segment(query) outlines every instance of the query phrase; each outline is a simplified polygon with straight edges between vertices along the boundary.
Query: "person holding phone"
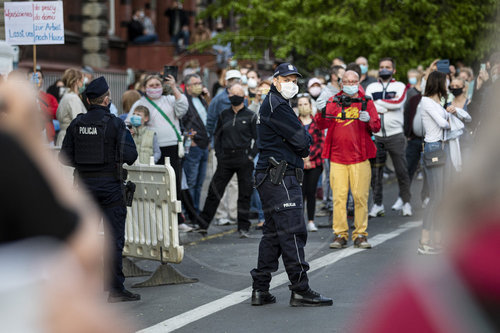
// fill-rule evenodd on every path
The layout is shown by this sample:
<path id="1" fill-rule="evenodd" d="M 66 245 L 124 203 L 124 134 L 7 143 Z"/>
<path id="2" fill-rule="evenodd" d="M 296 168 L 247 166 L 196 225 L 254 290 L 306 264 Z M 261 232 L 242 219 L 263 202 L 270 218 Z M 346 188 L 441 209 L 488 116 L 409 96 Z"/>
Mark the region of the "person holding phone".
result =
<path id="1" fill-rule="evenodd" d="M 182 132 L 180 126 L 180 120 L 187 112 L 189 105 L 186 96 L 181 93 L 177 86 L 175 78 L 170 75 L 163 79 L 157 75 L 148 75 L 143 83 L 145 94 L 132 106 L 127 119 L 128 123 L 136 108 L 141 105 L 147 107 L 150 111 L 149 127 L 156 132 L 161 153 L 161 156 L 156 163 L 161 165 L 165 163 L 165 158 L 169 156 L 171 165 L 174 169 L 176 175 L 177 197 L 180 198 L 181 182 L 182 177 L 181 168 L 182 147 Z M 179 214 L 179 230 L 191 231 L 191 228 L 185 224 L 182 214 Z M 164 95 L 163 81 L 171 94 Z"/>

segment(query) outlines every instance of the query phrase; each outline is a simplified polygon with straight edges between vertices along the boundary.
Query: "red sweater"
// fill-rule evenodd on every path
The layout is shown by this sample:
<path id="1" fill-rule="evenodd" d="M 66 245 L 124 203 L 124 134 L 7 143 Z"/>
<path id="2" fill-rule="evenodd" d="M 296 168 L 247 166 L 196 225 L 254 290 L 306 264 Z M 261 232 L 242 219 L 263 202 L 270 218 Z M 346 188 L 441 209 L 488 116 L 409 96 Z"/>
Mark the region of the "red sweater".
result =
<path id="1" fill-rule="evenodd" d="M 315 168 L 322 165 L 322 151 L 324 138 L 323 137 L 323 132 L 318 128 L 317 124 L 313 118 L 308 129 L 308 132 L 311 136 L 313 140 L 311 145 L 310 150 L 309 159 L 311 163 L 311 168 Z M 299 120 L 302 122 L 299 116 Z"/>
<path id="2" fill-rule="evenodd" d="M 54 141 L 55 133 L 54 126 L 52 120 L 56 118 L 56 112 L 58 107 L 58 103 L 56 98 L 50 94 L 46 93 L 43 91 L 39 91 L 38 101 L 41 110 L 45 119 L 45 126 L 47 138 L 48 142 Z"/>
<path id="3" fill-rule="evenodd" d="M 367 123 L 357 120 L 326 119 L 321 116 L 321 113 L 317 113 L 315 119 L 320 129 L 328 129 L 326 139 L 324 143 L 322 157 L 336 163 L 343 164 L 352 164 L 359 163 L 376 156 L 376 147 L 371 138 L 372 133 L 379 132 L 381 123 L 373 101 L 369 100 L 367 104 L 367 110 L 370 116 L 370 121 Z M 361 109 L 361 103 L 353 103 L 351 106 L 345 109 L 346 116 L 352 118 L 358 117 Z M 340 116 L 342 111 L 340 106 L 335 103 L 327 103 L 326 114 L 331 115 Z M 359 97 L 364 97 L 363 93 L 359 91 Z M 343 94 L 342 90 L 337 96 Z M 333 102 L 333 96 L 329 101 Z"/>

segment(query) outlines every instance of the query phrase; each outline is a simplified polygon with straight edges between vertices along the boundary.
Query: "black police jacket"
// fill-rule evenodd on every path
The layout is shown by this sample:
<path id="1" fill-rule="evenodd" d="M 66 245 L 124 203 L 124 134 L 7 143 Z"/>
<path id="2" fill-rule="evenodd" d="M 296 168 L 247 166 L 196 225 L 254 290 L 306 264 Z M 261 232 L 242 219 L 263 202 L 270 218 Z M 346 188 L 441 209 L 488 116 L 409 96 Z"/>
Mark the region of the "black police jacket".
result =
<path id="1" fill-rule="evenodd" d="M 225 155 L 232 154 L 238 154 L 243 153 L 253 159 L 257 153 L 256 142 L 257 136 L 256 129 L 257 115 L 246 107 L 244 107 L 236 113 L 235 113 L 231 107 L 221 112 L 217 120 L 217 123 L 214 135 L 214 147 L 217 158 L 221 158 Z"/>
<path id="2" fill-rule="evenodd" d="M 209 139 L 205 124 L 203 122 L 196 108 L 193 103 L 193 97 L 186 93 L 189 105 L 188 111 L 182 119 L 182 124 L 183 130 L 188 131 L 192 129 L 197 132 L 193 139 L 197 146 L 203 149 L 207 148 L 209 143 Z M 207 119 L 208 117 L 208 105 L 204 99 L 204 98 L 200 96 L 200 100 L 202 104 L 205 108 L 207 112 Z"/>
<path id="3" fill-rule="evenodd" d="M 131 135 L 127 129 L 124 122 L 119 118 L 110 113 L 108 108 L 100 105 L 91 105 L 87 113 L 78 115 L 70 124 L 68 128 L 62 145 L 60 157 L 62 163 L 75 167 L 78 172 L 84 177 L 86 172 L 94 176 L 103 175 L 101 176 L 118 175 L 119 171 L 117 167 L 126 163 L 130 165 L 134 163 L 138 156 L 135 144 Z"/>
<path id="4" fill-rule="evenodd" d="M 309 148 L 312 142 L 312 138 L 302 125 L 290 105 L 289 101 L 281 96 L 281 95 L 273 84 L 268 94 L 262 103 L 259 112 L 259 119 L 257 127 L 258 138 L 257 143 L 259 151 L 259 158 L 256 169 L 261 170 L 268 168 L 268 158 L 273 157 L 279 162 L 284 159 L 288 164 L 288 169 L 297 168 L 303 168 L 303 162 L 302 158 L 309 156 Z"/>

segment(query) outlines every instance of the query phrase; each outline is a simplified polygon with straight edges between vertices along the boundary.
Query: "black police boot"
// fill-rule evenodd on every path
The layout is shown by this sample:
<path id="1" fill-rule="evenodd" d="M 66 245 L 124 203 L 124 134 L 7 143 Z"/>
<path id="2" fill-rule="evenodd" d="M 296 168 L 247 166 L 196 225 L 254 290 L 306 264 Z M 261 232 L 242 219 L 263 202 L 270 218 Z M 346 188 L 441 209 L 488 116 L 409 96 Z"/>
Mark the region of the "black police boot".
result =
<path id="1" fill-rule="evenodd" d="M 333 305 L 333 301 L 331 298 L 323 297 L 318 293 L 309 288 L 308 290 L 300 292 L 292 291 L 290 301 L 290 306 L 296 307 L 303 306 L 311 307 L 320 306 L 329 306 Z"/>
<path id="2" fill-rule="evenodd" d="M 125 289 L 122 291 L 118 291 L 120 292 L 114 291 L 110 291 L 108 298 L 108 302 L 111 303 L 121 302 L 132 301 L 137 301 L 141 299 L 141 295 L 133 293 Z"/>
<path id="3" fill-rule="evenodd" d="M 276 302 L 276 297 L 271 294 L 267 291 L 253 290 L 252 293 L 252 298 L 251 303 L 253 306 L 257 306 L 274 303 Z"/>

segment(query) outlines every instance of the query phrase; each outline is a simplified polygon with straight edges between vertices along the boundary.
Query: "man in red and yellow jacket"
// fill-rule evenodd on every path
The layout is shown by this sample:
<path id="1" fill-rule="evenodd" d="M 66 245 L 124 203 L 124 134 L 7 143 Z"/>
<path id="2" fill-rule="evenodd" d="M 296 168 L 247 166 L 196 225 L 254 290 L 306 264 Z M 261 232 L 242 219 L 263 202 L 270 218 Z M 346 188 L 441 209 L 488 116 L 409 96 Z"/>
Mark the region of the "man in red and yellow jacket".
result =
<path id="1" fill-rule="evenodd" d="M 368 200 L 371 176 L 371 170 L 369 159 L 376 157 L 376 147 L 371 138 L 372 133 L 380 131 L 381 123 L 374 104 L 371 100 L 366 100 L 366 111 L 362 110 L 362 102 L 353 102 L 348 106 L 344 105 L 345 116 L 342 120 L 342 108 L 336 101 L 343 95 L 357 99 L 365 99 L 364 94 L 359 89 L 359 75 L 353 71 L 346 71 L 341 82 L 342 91 L 328 101 L 326 108 L 326 115 L 337 119 L 323 118 L 320 112 L 316 116 L 316 121 L 320 129 L 328 129 L 323 151 L 322 157 L 330 160 L 330 183 L 332 188 L 334 208 L 333 213 L 333 229 L 336 239 L 330 244 L 331 248 L 345 248 L 349 236 L 346 209 L 347 196 L 350 188 L 354 199 L 356 213 L 354 222 L 355 226 L 352 236 L 354 247 L 365 248 L 371 247 L 367 240 L 368 210 Z"/>

